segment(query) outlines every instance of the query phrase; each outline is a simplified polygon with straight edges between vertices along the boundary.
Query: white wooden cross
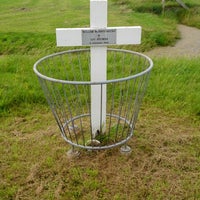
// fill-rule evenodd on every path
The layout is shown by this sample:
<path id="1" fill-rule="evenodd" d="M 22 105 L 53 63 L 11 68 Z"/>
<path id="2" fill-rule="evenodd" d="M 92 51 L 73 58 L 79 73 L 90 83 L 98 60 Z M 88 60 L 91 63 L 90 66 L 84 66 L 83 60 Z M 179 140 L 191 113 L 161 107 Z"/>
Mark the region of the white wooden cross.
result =
<path id="1" fill-rule="evenodd" d="M 140 44 L 141 40 L 141 26 L 129 27 L 107 27 L 107 0 L 90 0 L 90 28 L 60 28 L 56 29 L 57 46 L 90 46 L 91 62 L 91 69 L 90 74 L 91 78 L 91 82 L 102 82 L 106 81 L 107 75 L 107 45 L 112 45 L 119 44 L 117 45 L 128 44 Z M 100 131 L 105 132 L 106 126 L 106 85 L 101 86 L 97 84 L 91 86 L 91 119 L 92 133 L 95 138 L 96 133 Z"/>

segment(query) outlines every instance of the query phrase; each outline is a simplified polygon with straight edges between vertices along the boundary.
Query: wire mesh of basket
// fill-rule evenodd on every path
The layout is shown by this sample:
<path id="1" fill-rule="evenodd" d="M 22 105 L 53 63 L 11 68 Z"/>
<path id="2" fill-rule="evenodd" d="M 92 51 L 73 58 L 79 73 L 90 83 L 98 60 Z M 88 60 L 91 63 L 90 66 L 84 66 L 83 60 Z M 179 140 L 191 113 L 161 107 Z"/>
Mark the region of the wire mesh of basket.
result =
<path id="1" fill-rule="evenodd" d="M 133 134 L 135 125 L 138 115 L 139 110 L 148 82 L 150 72 L 153 66 L 153 64 L 150 58 L 140 53 L 126 50 L 114 49 L 108 49 L 107 54 L 107 80 L 102 82 L 90 82 L 90 49 L 77 49 L 58 53 L 47 56 L 37 61 L 34 66 L 34 71 L 37 75 L 40 83 L 53 114 L 59 127 L 64 140 L 74 147 L 96 150 L 101 149 L 106 149 L 126 144 Z M 91 86 L 98 85 L 103 91 L 103 87 L 107 88 L 106 118 L 105 131 L 98 130 L 95 136 L 92 132 L 91 115 Z M 99 127 L 103 127 L 101 123 Z"/>

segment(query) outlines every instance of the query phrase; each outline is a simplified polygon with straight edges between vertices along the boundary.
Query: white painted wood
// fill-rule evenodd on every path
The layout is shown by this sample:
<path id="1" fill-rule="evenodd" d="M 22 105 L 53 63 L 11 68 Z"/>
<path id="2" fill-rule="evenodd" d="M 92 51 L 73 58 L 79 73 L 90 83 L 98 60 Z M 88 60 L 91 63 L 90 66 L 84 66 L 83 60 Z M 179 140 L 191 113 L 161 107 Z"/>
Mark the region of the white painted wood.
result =
<path id="1" fill-rule="evenodd" d="M 93 28 L 106 28 L 107 26 L 107 0 L 90 0 L 90 27 Z"/>
<path id="2" fill-rule="evenodd" d="M 133 27 L 120 27 L 116 28 L 117 32 L 117 44 L 120 45 L 125 44 L 123 45 L 128 44 L 140 44 L 141 42 L 141 30 L 142 30 L 140 26 L 137 26 Z"/>
<path id="3" fill-rule="evenodd" d="M 90 47 L 91 59 L 91 82 L 102 82 L 106 81 L 107 71 L 107 44 L 119 44 L 117 45 L 126 44 L 141 44 L 141 26 L 129 27 L 111 27 L 107 28 L 107 0 L 90 0 L 90 28 L 69 28 L 65 29 L 61 28 L 56 29 L 57 46 L 79 46 L 88 45 L 92 47 Z M 91 114 L 92 132 L 94 138 L 98 130 L 104 132 L 106 128 L 106 85 L 102 85 L 102 87 L 98 85 L 91 85 Z M 100 42 L 96 42 L 99 41 L 99 35 L 101 40 L 101 37 L 105 37 L 109 43 Z M 107 33 L 96 35 L 94 33 L 95 29 L 98 33 L 103 30 Z M 108 37 L 108 31 L 113 29 L 113 33 Z M 91 32 L 93 33 L 88 35 L 87 31 Z M 92 43 L 91 41 L 96 41 Z"/>
<path id="4" fill-rule="evenodd" d="M 82 40 L 82 31 L 85 30 L 97 30 L 97 28 L 59 28 L 55 30 L 57 31 L 56 32 L 57 46 L 84 46 Z M 141 32 L 142 28 L 140 26 L 137 26 L 133 27 L 110 27 L 105 29 L 108 30 L 116 29 L 116 34 L 117 36 L 116 41 L 117 42 L 112 45 L 118 44 L 119 45 L 124 44 L 122 45 L 131 44 L 140 44 L 141 42 Z M 99 45 L 94 45 L 97 46 Z"/>
<path id="5" fill-rule="evenodd" d="M 97 132 L 103 131 L 102 132 L 104 133 L 106 129 L 106 84 L 102 87 L 98 85 L 92 86 L 91 87 L 91 115 L 92 131 L 93 137 L 95 137 Z M 91 47 L 91 80 L 94 81 L 105 81 L 107 77 L 107 47 L 105 46 L 99 47 L 95 46 L 97 47 Z M 107 26 L 107 0 L 91 0 L 90 3 L 90 28 L 106 28 Z"/>
<path id="6" fill-rule="evenodd" d="M 94 138 L 96 134 L 99 131 L 105 132 L 106 128 L 106 85 L 102 85 L 102 87 L 99 85 L 92 85 L 91 88 L 91 115 L 92 131 Z M 107 63 L 107 54 L 106 47 L 91 47 L 91 81 L 93 82 L 97 82 L 97 81 L 101 82 L 106 81 L 107 73 L 106 67 Z"/>
<path id="7" fill-rule="evenodd" d="M 57 29 L 56 30 L 56 36 L 57 46 L 81 46 L 82 44 L 82 35 L 81 37 L 82 29 L 80 28 L 69 28 L 67 29 L 63 28 L 59 28 Z"/>

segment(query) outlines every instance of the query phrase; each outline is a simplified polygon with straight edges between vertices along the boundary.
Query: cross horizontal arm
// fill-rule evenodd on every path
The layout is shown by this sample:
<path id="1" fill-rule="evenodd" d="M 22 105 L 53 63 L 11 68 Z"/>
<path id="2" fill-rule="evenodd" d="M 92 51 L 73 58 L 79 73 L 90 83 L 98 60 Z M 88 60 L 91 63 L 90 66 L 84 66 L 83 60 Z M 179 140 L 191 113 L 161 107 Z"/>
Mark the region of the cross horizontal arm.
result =
<path id="1" fill-rule="evenodd" d="M 96 46 L 100 45 L 101 46 L 112 45 L 119 44 L 117 45 L 134 44 L 140 44 L 141 42 L 141 27 L 139 26 L 128 27 L 130 26 L 126 27 L 111 27 L 103 29 L 89 28 L 60 28 L 56 29 L 56 32 L 57 46 Z"/>

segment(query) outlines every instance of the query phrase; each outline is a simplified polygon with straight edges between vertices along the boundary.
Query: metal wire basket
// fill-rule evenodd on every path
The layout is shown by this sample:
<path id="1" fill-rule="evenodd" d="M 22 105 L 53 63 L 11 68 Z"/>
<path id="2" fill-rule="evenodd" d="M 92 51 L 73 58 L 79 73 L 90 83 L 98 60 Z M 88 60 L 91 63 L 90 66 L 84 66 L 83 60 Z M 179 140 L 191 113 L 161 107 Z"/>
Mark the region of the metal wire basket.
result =
<path id="1" fill-rule="evenodd" d="M 114 49 L 108 49 L 107 54 L 107 81 L 101 82 L 90 82 L 90 49 L 82 49 L 80 50 L 71 50 L 50 55 L 43 58 L 37 61 L 34 66 L 34 71 L 37 75 L 49 105 L 51 109 L 65 141 L 72 145 L 73 147 L 77 147 L 92 150 L 106 149 L 126 144 L 131 137 L 132 137 L 139 110 L 147 85 L 150 72 L 153 66 L 152 60 L 148 57 L 140 53 L 126 50 Z M 97 85 L 102 88 L 106 86 L 107 90 L 106 121 L 106 128 L 103 133 L 100 129 L 95 136 L 92 132 L 91 117 L 91 97 L 90 99 L 91 88 L 93 85 Z"/>

